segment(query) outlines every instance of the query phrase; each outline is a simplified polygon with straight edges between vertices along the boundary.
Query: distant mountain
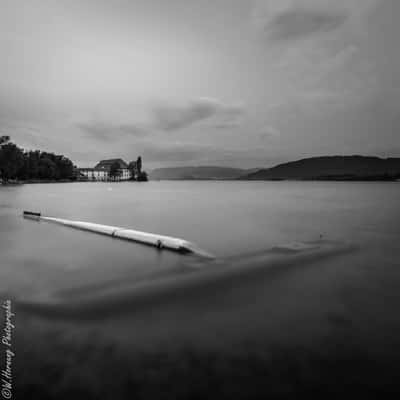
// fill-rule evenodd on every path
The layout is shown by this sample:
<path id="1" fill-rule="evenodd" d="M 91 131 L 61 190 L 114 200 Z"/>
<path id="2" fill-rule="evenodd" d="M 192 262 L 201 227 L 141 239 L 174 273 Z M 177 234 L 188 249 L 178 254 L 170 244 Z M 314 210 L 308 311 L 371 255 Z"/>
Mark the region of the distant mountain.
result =
<path id="1" fill-rule="evenodd" d="M 149 177 L 152 180 L 225 180 L 236 179 L 243 175 L 246 175 L 256 170 L 248 170 L 235 168 L 212 166 L 200 166 L 194 167 L 186 166 L 184 167 L 158 168 L 150 172 Z"/>
<path id="2" fill-rule="evenodd" d="M 304 180 L 391 180 L 400 178 L 400 158 L 390 158 L 384 159 L 377 157 L 371 157 L 355 155 L 351 156 L 334 156 L 314 157 L 286 163 L 278 165 L 272 168 L 259 170 L 241 177 L 239 179 L 250 180 L 279 180 L 283 179 Z"/>

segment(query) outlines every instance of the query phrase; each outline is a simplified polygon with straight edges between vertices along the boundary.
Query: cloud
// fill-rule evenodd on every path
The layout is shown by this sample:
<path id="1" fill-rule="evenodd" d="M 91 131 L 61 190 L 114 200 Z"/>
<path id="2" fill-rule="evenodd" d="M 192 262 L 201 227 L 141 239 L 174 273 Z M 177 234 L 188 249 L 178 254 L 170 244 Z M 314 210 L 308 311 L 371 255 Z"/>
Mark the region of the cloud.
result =
<path id="1" fill-rule="evenodd" d="M 267 125 L 262 128 L 260 133 L 259 135 L 260 139 L 267 139 L 280 136 L 280 133 L 279 129 L 275 128 L 276 127 L 269 125 Z"/>
<path id="2" fill-rule="evenodd" d="M 161 133 L 159 131 L 170 132 L 177 131 L 186 128 L 203 120 L 209 120 L 208 126 L 221 129 L 226 129 L 238 126 L 244 113 L 244 108 L 240 105 L 233 105 L 225 104 L 217 100 L 209 98 L 197 98 L 199 99 L 189 101 L 185 104 L 181 105 L 177 105 L 165 102 L 154 105 L 149 110 L 150 117 L 147 121 L 140 123 L 122 123 L 98 121 L 79 122 L 74 125 L 86 133 L 89 138 L 99 141 L 109 142 L 117 140 L 132 138 L 143 138 L 151 134 Z"/>
<path id="3" fill-rule="evenodd" d="M 227 129 L 234 128 L 240 126 L 241 122 L 239 118 L 228 121 L 224 121 L 218 122 L 212 126 L 218 129 Z"/>
<path id="4" fill-rule="evenodd" d="M 164 144 L 148 143 L 143 148 L 142 152 L 145 159 L 151 162 L 153 161 L 170 163 L 183 162 L 193 162 L 203 158 L 213 149 L 203 145 L 189 144 L 172 143 L 168 145 Z"/>
<path id="5" fill-rule="evenodd" d="M 258 0 L 253 11 L 253 20 L 256 25 L 270 40 L 281 41 L 297 40 L 312 37 L 317 37 L 332 32 L 341 30 L 342 26 L 350 26 L 359 30 L 359 22 L 365 20 L 365 16 L 378 4 L 378 0 L 278 0 Z"/>
<path id="6" fill-rule="evenodd" d="M 311 8 L 297 6 L 280 12 L 275 15 L 270 19 L 267 19 L 264 29 L 270 38 L 276 40 L 286 40 L 303 38 L 317 33 L 321 33 L 333 31 L 337 29 L 345 23 L 347 19 L 347 15 L 345 10 L 338 10 L 323 8 Z"/>
<path id="7" fill-rule="evenodd" d="M 242 115 L 244 111 L 242 106 L 225 104 L 215 99 L 209 98 L 200 98 L 188 102 L 187 104 L 178 106 L 174 105 L 165 105 L 159 106 L 154 109 L 155 126 L 159 129 L 165 131 L 174 131 L 182 129 L 192 125 L 200 121 L 209 119 L 213 117 L 217 119 L 215 125 L 219 127 L 232 125 L 233 121 L 236 121 L 239 115 Z"/>
<path id="8" fill-rule="evenodd" d="M 96 121 L 86 122 L 76 124 L 78 128 L 79 128 L 88 134 L 92 138 L 103 141 L 111 141 L 119 138 L 126 137 L 144 137 L 149 134 L 150 130 L 146 126 L 133 123 L 118 124 L 108 123 Z"/>
<path id="9" fill-rule="evenodd" d="M 252 167 L 255 165 L 265 165 L 266 161 L 265 150 L 259 147 L 253 148 L 243 148 L 239 149 L 226 147 L 227 146 L 219 147 L 205 144 L 176 142 L 166 142 L 164 143 L 142 143 L 140 146 L 140 153 L 145 161 L 154 166 L 210 165 L 216 165 L 234 167 Z"/>

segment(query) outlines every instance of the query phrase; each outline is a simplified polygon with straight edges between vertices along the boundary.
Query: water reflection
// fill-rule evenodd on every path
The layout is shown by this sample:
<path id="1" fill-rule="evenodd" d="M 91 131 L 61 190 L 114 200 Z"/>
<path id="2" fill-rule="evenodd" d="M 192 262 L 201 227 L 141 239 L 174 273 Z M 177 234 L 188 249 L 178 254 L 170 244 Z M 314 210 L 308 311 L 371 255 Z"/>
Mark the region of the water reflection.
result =
<path id="1" fill-rule="evenodd" d="M 400 187 L 396 184 L 358 184 L 311 182 L 154 182 L 147 185 L 115 184 L 109 192 L 109 185 L 91 184 L 30 185 L 0 189 L 0 282 L 2 295 L 15 299 L 17 315 L 18 368 L 17 390 L 22 398 L 36 394 L 50 398 L 70 398 L 82 395 L 86 398 L 126 398 L 128 393 L 139 398 L 152 398 L 164 393 L 166 398 L 186 398 L 194 394 L 204 398 L 232 398 L 234 392 L 247 398 L 258 393 L 281 397 L 318 390 L 341 394 L 354 388 L 360 393 L 398 389 L 395 385 L 400 344 L 398 242 L 400 235 L 399 217 Z M 127 227 L 185 238 L 216 254 L 218 259 L 209 263 L 98 235 L 22 220 L 22 209 L 38 210 L 50 215 Z M 281 246 L 293 242 L 307 245 Z"/>

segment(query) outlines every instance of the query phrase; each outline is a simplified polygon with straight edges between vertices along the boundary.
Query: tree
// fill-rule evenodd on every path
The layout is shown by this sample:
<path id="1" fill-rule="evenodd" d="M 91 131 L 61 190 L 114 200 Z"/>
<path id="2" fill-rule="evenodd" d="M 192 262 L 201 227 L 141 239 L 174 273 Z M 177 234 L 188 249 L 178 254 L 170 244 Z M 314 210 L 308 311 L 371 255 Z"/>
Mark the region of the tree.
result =
<path id="1" fill-rule="evenodd" d="M 111 165 L 109 174 L 110 178 L 114 178 L 114 179 L 120 176 L 122 171 L 121 172 L 120 166 L 118 162 L 115 162 Z"/>
<path id="2" fill-rule="evenodd" d="M 2 144 L 0 146 L 0 174 L 2 182 L 5 183 L 11 179 L 17 179 L 19 170 L 23 167 L 24 163 L 24 156 L 23 151 L 14 144 L 15 143 L 8 142 L 9 138 L 5 139 L 4 140 L 2 136 L 1 140 Z"/>
<path id="3" fill-rule="evenodd" d="M 39 175 L 39 166 L 41 153 L 37 150 L 35 151 L 30 151 L 25 153 L 24 167 L 23 169 L 24 173 L 26 170 L 26 178 L 29 179 L 38 179 Z"/>
<path id="4" fill-rule="evenodd" d="M 131 161 L 128 166 L 128 168 L 131 174 L 131 180 L 135 180 L 137 171 L 137 163 L 135 161 Z"/>
<path id="5" fill-rule="evenodd" d="M 59 178 L 59 171 L 57 170 L 57 166 L 54 161 L 53 162 L 50 158 L 44 157 L 40 160 L 40 161 L 38 174 L 40 179 L 46 179 L 50 180 Z"/>
<path id="6" fill-rule="evenodd" d="M 10 137 L 8 136 L 0 136 L 0 145 L 2 145 L 6 143 L 10 140 Z"/>
<path id="7" fill-rule="evenodd" d="M 140 155 L 137 159 L 136 164 L 137 172 L 139 176 L 141 174 L 142 164 L 142 160 Z"/>
<path id="8" fill-rule="evenodd" d="M 74 174 L 74 166 L 72 162 L 67 158 L 61 155 L 57 155 L 54 157 L 54 161 L 59 172 L 59 178 L 62 179 L 69 179 L 73 178 Z"/>
<path id="9" fill-rule="evenodd" d="M 146 172 L 144 171 L 143 171 L 139 173 L 138 172 L 137 181 L 143 182 L 148 181 L 148 177 Z"/>

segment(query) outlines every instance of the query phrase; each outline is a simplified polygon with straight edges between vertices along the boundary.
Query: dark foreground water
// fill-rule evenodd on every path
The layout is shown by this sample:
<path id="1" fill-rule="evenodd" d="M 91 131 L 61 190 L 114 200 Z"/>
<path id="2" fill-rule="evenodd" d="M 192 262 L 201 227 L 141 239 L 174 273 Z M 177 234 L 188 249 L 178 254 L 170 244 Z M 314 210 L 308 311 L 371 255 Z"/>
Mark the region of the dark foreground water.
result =
<path id="1" fill-rule="evenodd" d="M 11 300 L 16 327 L 13 331 L 13 394 L 19 398 L 174 399 L 296 398 L 300 395 L 336 398 L 352 392 L 370 398 L 400 392 L 400 183 L 248 182 L 151 182 L 147 183 L 89 183 L 30 185 L 0 188 L 0 300 Z M 215 255 L 214 261 L 176 254 L 47 223 L 22 219 L 21 214 L 25 208 L 48 215 L 126 227 L 184 238 Z"/>

